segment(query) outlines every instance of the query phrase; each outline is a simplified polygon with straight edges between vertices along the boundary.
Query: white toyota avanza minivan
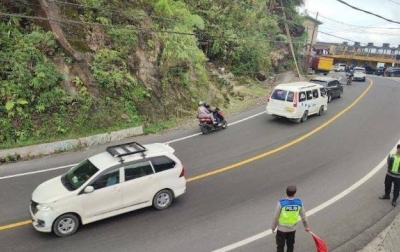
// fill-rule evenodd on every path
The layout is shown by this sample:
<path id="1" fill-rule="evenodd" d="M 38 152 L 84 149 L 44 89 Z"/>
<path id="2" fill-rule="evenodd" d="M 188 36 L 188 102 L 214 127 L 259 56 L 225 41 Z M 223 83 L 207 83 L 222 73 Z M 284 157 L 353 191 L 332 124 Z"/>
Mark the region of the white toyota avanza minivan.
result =
<path id="1" fill-rule="evenodd" d="M 181 162 L 174 154 L 174 149 L 165 144 L 158 143 L 143 145 L 135 142 L 107 147 L 105 152 L 93 156 L 77 165 L 64 174 L 40 184 L 33 192 L 30 207 L 30 211 L 35 229 L 42 232 L 53 232 L 58 236 L 68 236 L 74 234 L 79 226 L 138 209 L 150 206 L 160 210 L 169 207 L 173 199 L 185 193 L 186 189 L 185 171 Z"/>

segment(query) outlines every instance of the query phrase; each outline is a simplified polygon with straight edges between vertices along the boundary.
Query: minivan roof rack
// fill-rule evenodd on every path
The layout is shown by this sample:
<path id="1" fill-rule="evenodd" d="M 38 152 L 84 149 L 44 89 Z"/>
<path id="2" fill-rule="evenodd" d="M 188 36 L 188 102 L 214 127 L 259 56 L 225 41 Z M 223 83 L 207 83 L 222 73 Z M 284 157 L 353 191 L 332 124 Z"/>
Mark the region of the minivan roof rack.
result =
<path id="1" fill-rule="evenodd" d="M 142 153 L 142 156 L 145 157 L 145 155 L 144 153 L 147 149 L 142 145 L 136 142 L 130 142 L 128 143 L 116 145 L 106 147 L 106 151 L 114 157 L 118 157 L 121 158 L 121 161 L 123 161 L 122 158 L 121 157 L 129 155 L 137 154 L 138 153 Z"/>

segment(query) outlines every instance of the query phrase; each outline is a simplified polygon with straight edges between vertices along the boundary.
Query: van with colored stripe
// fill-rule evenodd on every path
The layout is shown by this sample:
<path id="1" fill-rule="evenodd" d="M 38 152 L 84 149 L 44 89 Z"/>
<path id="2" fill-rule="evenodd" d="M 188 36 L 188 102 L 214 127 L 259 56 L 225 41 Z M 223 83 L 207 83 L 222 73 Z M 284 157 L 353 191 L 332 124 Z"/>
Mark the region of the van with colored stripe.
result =
<path id="1" fill-rule="evenodd" d="M 273 116 L 286 118 L 293 121 L 299 122 L 303 122 L 307 120 L 308 116 L 315 114 L 321 116 L 327 109 L 327 103 L 328 101 L 326 93 L 326 89 L 322 85 L 308 82 L 294 82 L 290 83 L 280 84 L 275 87 L 268 98 L 268 103 L 266 107 L 266 113 Z"/>

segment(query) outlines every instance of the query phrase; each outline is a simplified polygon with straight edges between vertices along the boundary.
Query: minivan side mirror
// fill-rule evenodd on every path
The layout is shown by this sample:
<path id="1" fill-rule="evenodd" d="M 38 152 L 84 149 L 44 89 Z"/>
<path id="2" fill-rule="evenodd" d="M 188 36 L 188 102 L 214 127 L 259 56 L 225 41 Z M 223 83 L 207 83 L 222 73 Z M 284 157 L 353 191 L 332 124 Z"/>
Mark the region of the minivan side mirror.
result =
<path id="1" fill-rule="evenodd" d="M 92 193 L 94 191 L 94 187 L 92 186 L 88 186 L 84 189 L 84 193 Z"/>

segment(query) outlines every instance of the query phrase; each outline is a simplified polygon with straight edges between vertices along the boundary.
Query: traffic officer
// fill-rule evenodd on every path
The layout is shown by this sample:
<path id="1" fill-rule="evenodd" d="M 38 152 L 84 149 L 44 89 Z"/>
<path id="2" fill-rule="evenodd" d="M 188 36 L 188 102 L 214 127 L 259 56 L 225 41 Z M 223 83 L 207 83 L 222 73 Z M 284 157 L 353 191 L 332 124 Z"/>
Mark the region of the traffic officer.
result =
<path id="1" fill-rule="evenodd" d="M 301 200 L 297 198 L 294 198 L 297 190 L 296 186 L 292 185 L 287 187 L 286 192 L 287 198 L 279 200 L 276 208 L 274 218 L 271 227 L 273 233 L 277 232 L 276 233 L 276 238 L 277 252 L 284 252 L 285 242 L 287 246 L 287 252 L 293 252 L 295 240 L 295 236 L 296 226 L 298 221 L 298 217 L 300 216 L 304 225 L 305 231 L 309 232 L 310 230 L 305 213 L 305 209 Z"/>
<path id="2" fill-rule="evenodd" d="M 397 147 L 397 151 L 394 153 L 389 154 L 387 160 L 388 171 L 387 171 L 384 184 L 385 184 L 385 193 L 384 195 L 379 197 L 379 198 L 384 200 L 386 199 L 390 199 L 390 195 L 392 184 L 394 185 L 393 192 L 392 206 L 396 206 L 398 197 L 399 197 L 400 185 L 400 173 L 399 169 L 400 163 L 400 144 L 398 144 Z"/>

